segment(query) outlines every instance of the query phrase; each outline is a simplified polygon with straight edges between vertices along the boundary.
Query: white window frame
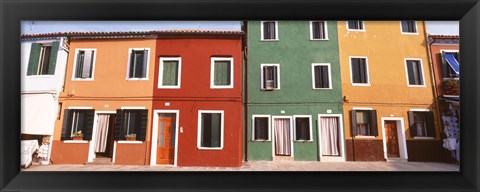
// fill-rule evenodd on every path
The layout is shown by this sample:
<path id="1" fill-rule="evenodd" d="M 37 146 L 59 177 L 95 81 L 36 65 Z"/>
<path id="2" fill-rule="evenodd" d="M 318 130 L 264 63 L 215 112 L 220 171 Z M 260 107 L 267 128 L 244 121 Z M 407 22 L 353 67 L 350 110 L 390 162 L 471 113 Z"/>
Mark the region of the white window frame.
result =
<path id="1" fill-rule="evenodd" d="M 352 86 L 370 86 L 370 79 L 369 72 L 368 57 L 364 56 L 349 56 L 349 60 L 350 76 Z M 358 58 L 362 59 L 363 58 L 365 59 L 367 76 L 367 83 L 354 83 L 353 80 L 352 68 L 352 64 L 351 59 L 353 58 Z"/>
<path id="2" fill-rule="evenodd" d="M 232 88 L 234 87 L 233 83 L 234 85 L 234 62 L 233 57 L 211 57 L 211 61 L 210 80 L 210 88 L 213 89 L 219 89 Z M 215 85 L 214 82 L 214 73 L 215 61 L 229 61 L 231 66 L 230 69 L 230 85 Z"/>
<path id="3" fill-rule="evenodd" d="M 261 68 L 260 71 L 261 72 L 260 75 L 261 76 L 260 80 L 260 84 L 261 90 L 266 90 L 264 86 L 263 88 L 263 83 L 264 79 L 263 74 L 264 74 L 263 70 L 264 72 L 264 66 L 276 66 L 277 68 L 277 88 L 272 89 L 275 90 L 280 90 L 280 64 L 261 64 L 260 67 Z"/>
<path id="4" fill-rule="evenodd" d="M 200 150 L 222 150 L 224 145 L 224 110 L 198 110 L 198 115 L 197 120 L 198 118 L 197 131 L 197 148 Z M 202 147 L 201 144 L 201 129 L 202 123 L 201 114 L 204 113 L 220 113 L 221 115 L 221 124 L 220 143 L 220 147 Z"/>
<path id="5" fill-rule="evenodd" d="M 309 22 L 310 30 L 310 40 L 315 41 L 322 41 L 329 40 L 328 34 L 328 30 L 327 21 L 323 21 L 320 20 L 316 21 L 311 21 Z M 325 34 L 325 38 L 323 39 L 314 39 L 313 36 L 313 27 L 312 23 L 314 22 L 323 22 L 324 24 Z"/>
<path id="6" fill-rule="evenodd" d="M 74 63 L 73 67 L 72 76 L 72 81 L 93 81 L 94 79 L 95 70 L 96 60 L 98 52 L 97 52 L 96 48 L 76 48 L 75 51 Z M 94 53 L 92 65 L 92 71 L 91 78 L 77 78 L 75 77 L 76 71 L 77 61 L 78 55 L 80 51 L 92 51 L 93 49 Z"/>
<path id="7" fill-rule="evenodd" d="M 279 40 L 278 25 L 278 21 L 261 21 L 260 24 L 260 35 L 261 39 L 259 40 L 264 41 L 277 41 Z M 263 30 L 264 32 L 263 23 L 265 22 L 275 22 L 275 39 L 265 39 L 264 36 Z"/>
<path id="8" fill-rule="evenodd" d="M 414 112 L 429 112 L 432 110 L 428 109 L 416 108 L 413 108 L 409 109 L 409 111 Z M 434 137 L 428 136 L 414 136 L 413 139 L 426 140 L 430 140 L 434 139 Z M 434 121 L 433 123 L 435 123 Z"/>
<path id="9" fill-rule="evenodd" d="M 352 110 L 359 111 L 357 110 L 362 111 L 370 111 L 374 110 L 373 108 L 369 107 L 352 107 Z M 356 139 L 373 139 L 378 136 L 374 136 L 360 135 L 354 135 L 356 136 L 352 136 Z M 378 114 L 377 117 L 378 119 Z M 355 128 L 356 130 L 356 127 Z"/>
<path id="10" fill-rule="evenodd" d="M 454 53 L 459 54 L 460 52 L 460 50 L 452 50 L 440 49 L 440 53 L 442 58 L 442 73 L 444 73 L 443 68 L 443 65 L 448 65 L 446 66 L 450 67 L 448 63 L 446 63 L 447 61 L 445 59 L 444 54 L 447 53 Z M 458 79 L 458 77 L 454 78 L 446 78 L 442 76 L 443 81 L 444 80 L 451 79 Z M 442 74 L 444 75 L 446 74 Z"/>
<path id="11" fill-rule="evenodd" d="M 43 76 L 50 77 L 56 75 L 54 74 L 48 74 L 48 72 L 47 70 L 47 74 L 38 74 L 40 71 L 41 66 L 42 62 L 42 59 L 45 52 L 45 47 L 51 47 L 51 51 L 50 54 L 52 54 L 54 50 L 53 49 L 53 42 L 49 42 L 45 43 L 39 43 L 41 47 L 40 50 L 40 54 L 38 62 L 37 61 L 38 65 L 36 70 L 36 74 L 32 75 L 27 75 L 27 77 L 40 77 L 38 76 L 45 77 Z M 30 52 L 30 58 L 31 56 L 32 52 L 31 54 Z M 29 63 L 28 63 L 27 67 L 28 67 Z M 57 50 L 56 50 L 57 52 L 59 51 Z M 49 63 L 46 64 L 49 65 Z"/>
<path id="12" fill-rule="evenodd" d="M 182 58 L 180 57 L 160 57 L 159 61 L 160 61 L 158 80 L 158 84 L 157 88 L 170 89 L 177 89 L 181 88 L 181 74 Z M 177 78 L 178 85 L 173 85 L 175 86 L 169 85 L 163 85 L 163 77 L 164 61 L 178 61 L 178 65 Z"/>
<path id="13" fill-rule="evenodd" d="M 341 142 L 345 140 L 344 133 L 345 131 L 343 123 L 343 118 L 342 114 L 318 114 L 317 119 L 317 127 L 318 143 L 319 151 L 318 155 L 321 162 L 345 162 L 346 160 L 346 153 L 345 142 Z M 338 132 L 340 139 L 340 156 L 323 156 L 322 140 L 322 136 L 320 128 L 321 128 L 320 121 L 322 117 L 334 117 L 338 118 L 339 134 Z"/>
<path id="14" fill-rule="evenodd" d="M 257 141 L 255 142 L 262 141 L 271 141 L 271 135 L 270 137 L 271 129 L 271 115 L 252 115 L 252 118 L 251 141 Z M 267 140 L 256 140 L 255 137 L 255 118 L 258 118 L 256 117 L 264 118 L 268 118 L 268 122 L 267 137 L 268 137 Z"/>
<path id="15" fill-rule="evenodd" d="M 350 29 L 349 26 L 348 21 L 350 20 L 345 21 L 346 23 L 346 27 L 347 31 L 353 31 L 360 32 L 364 32 L 366 31 L 366 27 L 365 22 L 364 20 L 359 20 L 357 21 L 361 21 L 363 28 L 364 29 Z"/>
<path id="16" fill-rule="evenodd" d="M 310 141 L 308 142 L 313 142 L 312 122 L 312 115 L 293 115 L 293 141 L 299 142 Z M 296 137 L 296 119 L 299 118 L 308 118 L 309 120 L 309 126 L 310 138 L 307 140 L 297 140 Z"/>
<path id="17" fill-rule="evenodd" d="M 419 87 L 424 88 L 426 87 L 425 76 L 423 63 L 421 58 L 404 58 L 404 62 L 406 78 L 406 82 L 408 87 Z M 410 85 L 408 77 L 408 65 L 407 61 L 409 61 L 410 60 L 418 61 L 420 62 L 422 77 L 422 85 Z"/>
<path id="18" fill-rule="evenodd" d="M 401 34 L 408 35 L 417 35 L 419 34 L 418 29 L 417 21 L 413 21 L 415 22 L 415 31 L 416 31 L 415 33 L 409 32 L 403 32 L 403 30 L 402 21 L 399 21 L 400 25 L 400 30 Z"/>
<path id="19" fill-rule="evenodd" d="M 317 90 L 332 89 L 331 72 L 331 64 L 329 63 L 312 63 L 312 68 L 311 66 L 312 72 L 312 89 Z M 315 66 L 327 66 L 328 68 L 329 84 L 329 88 L 316 88 L 315 85 Z"/>
<path id="20" fill-rule="evenodd" d="M 287 116 L 281 115 L 283 116 L 272 116 L 271 120 L 272 122 L 272 129 L 271 133 L 272 137 L 273 138 L 275 133 L 275 129 L 273 128 L 275 120 L 276 119 L 289 119 L 290 125 L 290 141 L 289 139 L 290 145 L 291 153 L 289 157 L 294 157 L 294 149 L 293 132 L 294 132 L 293 127 L 293 121 L 292 116 Z M 273 159 L 276 155 L 275 154 L 275 143 L 274 139 L 271 140 L 273 141 L 271 142 L 272 146 L 272 157 Z"/>
<path id="21" fill-rule="evenodd" d="M 149 69 L 150 55 L 151 53 L 150 48 L 129 48 L 128 51 L 128 58 L 127 67 L 126 76 L 126 80 L 148 80 L 149 74 Z M 130 64 L 131 59 L 131 54 L 132 50 L 134 51 L 138 51 L 147 50 L 148 52 L 147 58 L 147 62 L 145 66 L 146 67 L 146 71 L 145 78 L 129 78 Z"/>

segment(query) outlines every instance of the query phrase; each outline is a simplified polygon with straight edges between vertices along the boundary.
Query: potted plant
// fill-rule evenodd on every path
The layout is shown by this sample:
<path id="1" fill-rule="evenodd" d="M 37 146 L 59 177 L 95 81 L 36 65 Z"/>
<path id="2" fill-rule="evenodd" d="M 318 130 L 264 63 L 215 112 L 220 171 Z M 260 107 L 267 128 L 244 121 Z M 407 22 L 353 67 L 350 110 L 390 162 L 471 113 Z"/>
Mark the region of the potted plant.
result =
<path id="1" fill-rule="evenodd" d="M 83 140 L 84 135 L 81 131 L 80 129 L 79 131 L 72 134 L 71 137 L 73 140 Z"/>
<path id="2" fill-rule="evenodd" d="M 460 93 L 460 83 L 459 79 L 448 79 L 443 82 L 443 84 L 444 90 L 446 95 L 459 95 Z"/>
<path id="3" fill-rule="evenodd" d="M 129 141 L 135 141 L 136 139 L 136 134 L 132 133 L 134 134 L 129 134 L 125 135 L 126 140 Z"/>

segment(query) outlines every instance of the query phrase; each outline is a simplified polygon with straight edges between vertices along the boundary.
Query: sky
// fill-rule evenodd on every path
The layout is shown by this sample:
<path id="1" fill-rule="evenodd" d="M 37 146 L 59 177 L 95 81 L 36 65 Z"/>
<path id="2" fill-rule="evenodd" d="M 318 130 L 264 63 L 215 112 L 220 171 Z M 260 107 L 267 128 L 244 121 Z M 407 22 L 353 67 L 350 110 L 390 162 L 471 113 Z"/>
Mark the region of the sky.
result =
<path id="1" fill-rule="evenodd" d="M 32 34 L 56 32 L 81 32 L 92 31 L 96 32 L 117 31 L 138 31 L 161 30 L 184 29 L 215 30 L 241 30 L 240 21 L 21 21 L 21 34 Z M 459 35 L 459 21 L 427 21 L 427 33 L 438 35 Z"/>

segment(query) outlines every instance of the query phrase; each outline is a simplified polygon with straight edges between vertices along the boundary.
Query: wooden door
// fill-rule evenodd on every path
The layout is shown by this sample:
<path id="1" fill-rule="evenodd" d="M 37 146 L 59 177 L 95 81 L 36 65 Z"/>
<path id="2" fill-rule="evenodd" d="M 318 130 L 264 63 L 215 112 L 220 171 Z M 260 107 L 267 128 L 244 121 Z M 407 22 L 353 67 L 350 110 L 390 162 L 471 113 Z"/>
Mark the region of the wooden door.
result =
<path id="1" fill-rule="evenodd" d="M 397 130 L 396 121 L 385 121 L 385 126 L 387 146 L 387 157 L 400 157 L 399 150 L 398 134 Z"/>
<path id="2" fill-rule="evenodd" d="M 165 115 L 161 114 L 159 118 L 158 127 L 157 151 L 157 164 L 174 164 L 175 139 L 175 123 L 176 121 L 175 114 L 171 115 Z"/>

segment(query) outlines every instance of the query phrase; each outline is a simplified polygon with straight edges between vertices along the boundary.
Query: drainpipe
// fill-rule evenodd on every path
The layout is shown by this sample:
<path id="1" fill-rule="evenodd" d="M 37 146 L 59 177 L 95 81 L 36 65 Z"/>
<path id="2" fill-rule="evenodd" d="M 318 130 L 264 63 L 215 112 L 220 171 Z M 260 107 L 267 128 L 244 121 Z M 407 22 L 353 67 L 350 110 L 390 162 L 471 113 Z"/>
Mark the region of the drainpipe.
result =
<path id="1" fill-rule="evenodd" d="M 248 53 L 247 52 L 247 42 L 248 38 L 247 27 L 247 21 L 242 21 L 243 23 L 242 29 L 244 32 L 244 36 L 242 37 L 243 57 L 243 61 L 244 63 L 242 72 L 243 78 L 243 87 L 242 85 L 243 91 L 243 98 L 242 96 L 244 111 L 243 117 L 244 127 L 243 125 L 244 131 L 244 149 L 245 147 L 244 154 L 244 158 L 245 162 L 248 162 L 248 112 L 247 103 L 248 97 L 247 99 L 248 94 L 247 85 L 247 62 L 248 64 L 247 57 Z"/>

